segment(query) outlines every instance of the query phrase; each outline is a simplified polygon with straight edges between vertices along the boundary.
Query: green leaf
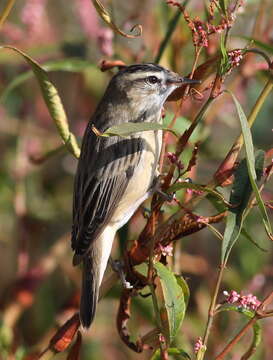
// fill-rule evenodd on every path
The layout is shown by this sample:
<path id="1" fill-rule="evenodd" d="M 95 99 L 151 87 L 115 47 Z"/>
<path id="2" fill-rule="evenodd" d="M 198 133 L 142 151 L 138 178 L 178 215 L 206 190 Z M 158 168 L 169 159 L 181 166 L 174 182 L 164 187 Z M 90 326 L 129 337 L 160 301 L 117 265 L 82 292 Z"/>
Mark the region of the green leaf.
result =
<path id="1" fill-rule="evenodd" d="M 103 5 L 100 0 L 91 0 L 97 12 L 103 21 L 114 31 L 120 35 L 125 37 L 128 38 L 135 38 L 141 36 L 142 32 L 142 28 L 141 25 L 138 24 L 134 25 L 134 27 L 130 30 L 132 31 L 137 28 L 138 29 L 138 33 L 135 35 L 131 35 L 123 32 L 113 21 L 110 15 L 106 9 Z"/>
<path id="2" fill-rule="evenodd" d="M 180 286 L 183 292 L 184 296 L 185 305 L 187 308 L 189 300 L 190 296 L 190 290 L 188 285 L 186 281 L 183 276 L 179 275 L 175 275 L 178 285 Z"/>
<path id="3" fill-rule="evenodd" d="M 20 50 L 14 47 L 10 46 L 1 46 L 0 49 L 9 49 L 14 51 L 23 57 L 31 67 L 34 74 L 40 86 L 41 92 L 49 112 L 53 120 L 64 143 L 69 151 L 77 158 L 78 158 L 80 154 L 80 150 L 77 143 L 75 136 L 70 132 L 69 128 L 66 114 L 60 97 L 56 88 L 50 80 L 49 80 L 47 72 L 33 59 L 29 56 Z"/>
<path id="4" fill-rule="evenodd" d="M 223 34 L 221 34 L 220 41 L 220 50 L 221 54 L 220 65 L 220 74 L 222 75 L 226 74 L 226 73 L 229 69 L 230 68 L 229 59 L 226 47 L 225 48 L 224 38 L 225 38 Z"/>
<path id="5" fill-rule="evenodd" d="M 172 355 L 176 358 L 174 359 L 183 360 L 189 360 L 191 359 L 189 355 L 183 350 L 178 348 L 167 348 L 169 349 L 167 351 L 168 355 Z M 159 350 L 158 348 L 152 356 L 150 360 L 161 360 L 160 348 Z"/>
<path id="6" fill-rule="evenodd" d="M 247 160 L 243 159 L 236 170 L 235 174 L 235 178 L 231 192 L 230 203 L 233 207 L 229 208 L 229 213 L 227 217 L 226 224 L 222 246 L 221 260 L 223 264 L 226 263 L 231 250 L 238 238 L 241 232 L 244 219 L 244 212 L 247 207 L 253 190 L 252 187 L 250 177 L 248 171 Z M 262 173 L 263 165 L 263 161 L 261 161 L 261 153 L 258 151 L 255 163 L 257 172 L 260 179 Z M 256 171 L 254 166 L 255 178 L 256 176 Z"/>
<path id="7" fill-rule="evenodd" d="M 266 51 L 271 54 L 273 54 L 273 46 L 263 42 L 259 40 L 257 40 L 251 37 L 243 36 L 235 36 L 246 40 L 247 40 L 251 42 L 258 47 Z"/>
<path id="8" fill-rule="evenodd" d="M 145 122 L 133 123 L 129 122 L 113 126 L 106 130 L 102 135 L 103 136 L 116 136 L 127 137 L 139 132 L 148 131 L 163 130 L 170 131 L 176 135 L 174 131 L 164 127 L 162 124 L 156 123 L 149 123 Z"/>
<path id="9" fill-rule="evenodd" d="M 240 121 L 245 146 L 248 172 L 251 184 L 262 218 L 266 231 L 271 240 L 273 240 L 272 230 L 267 212 L 263 201 L 260 194 L 258 187 L 256 183 L 257 176 L 255 170 L 254 151 L 251 133 L 247 120 L 246 116 L 240 104 L 232 92 L 228 91 L 231 95 L 235 104 L 236 108 Z M 264 153 L 260 150 L 258 155 L 260 159 L 259 162 L 263 164 Z"/>
<path id="10" fill-rule="evenodd" d="M 253 329 L 253 339 L 249 349 L 248 348 L 247 353 L 253 354 L 258 346 L 261 342 L 262 336 L 262 330 L 260 324 L 257 322 L 255 322 L 252 327 Z M 256 313 L 252 310 L 250 310 L 245 308 L 230 304 L 225 304 L 217 311 L 219 312 L 230 311 L 234 311 L 241 314 L 245 315 L 246 317 L 250 319 L 254 317 Z M 252 350 L 253 348 L 253 352 L 251 352 Z"/>
<path id="11" fill-rule="evenodd" d="M 163 302 L 161 306 L 160 311 L 162 317 L 162 321 L 165 326 L 164 327 L 165 332 L 164 333 L 167 343 L 171 343 L 176 335 L 181 325 L 184 318 L 185 312 L 186 307 L 184 294 L 183 289 L 174 274 L 165 266 L 159 262 L 154 264 L 154 268 L 156 269 L 160 282 L 163 294 Z"/>
<path id="12" fill-rule="evenodd" d="M 227 3 L 226 5 L 227 0 L 219 0 L 219 4 L 222 11 L 225 16 L 226 14 Z"/>
<path id="13" fill-rule="evenodd" d="M 260 250 L 264 252 L 268 252 L 268 250 L 259 245 L 257 241 L 255 241 L 251 235 L 250 235 L 246 229 L 246 228 L 243 227 L 241 233 L 241 234 L 255 246 Z"/>
<path id="14" fill-rule="evenodd" d="M 78 59 L 62 59 L 64 60 L 51 61 L 43 64 L 42 67 L 45 71 L 57 71 L 76 72 L 80 72 L 93 65 L 87 61 Z M 5 102 L 11 91 L 22 84 L 27 80 L 34 76 L 33 71 L 27 71 L 22 74 L 18 75 L 15 79 L 13 79 L 5 89 L 1 95 L 0 100 L 1 102 Z"/>

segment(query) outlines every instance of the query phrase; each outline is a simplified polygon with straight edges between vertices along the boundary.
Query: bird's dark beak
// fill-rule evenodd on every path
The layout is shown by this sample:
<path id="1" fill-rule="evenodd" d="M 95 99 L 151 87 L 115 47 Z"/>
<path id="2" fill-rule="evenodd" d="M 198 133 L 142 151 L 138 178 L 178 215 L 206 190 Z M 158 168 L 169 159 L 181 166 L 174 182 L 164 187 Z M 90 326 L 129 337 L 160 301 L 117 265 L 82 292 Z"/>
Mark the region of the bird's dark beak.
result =
<path id="1" fill-rule="evenodd" d="M 186 84 L 199 84 L 202 82 L 199 80 L 191 79 L 183 77 L 178 76 L 174 76 L 170 75 L 167 79 L 167 84 L 172 85 L 172 84 L 176 84 L 178 87 L 183 85 Z"/>

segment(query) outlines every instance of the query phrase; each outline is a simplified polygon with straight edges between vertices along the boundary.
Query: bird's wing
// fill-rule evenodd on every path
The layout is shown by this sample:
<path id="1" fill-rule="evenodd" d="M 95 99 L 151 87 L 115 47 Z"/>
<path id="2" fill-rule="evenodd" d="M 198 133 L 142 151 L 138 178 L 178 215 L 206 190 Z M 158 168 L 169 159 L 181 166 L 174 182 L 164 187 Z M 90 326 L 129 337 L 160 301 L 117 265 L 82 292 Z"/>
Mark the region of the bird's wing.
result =
<path id="1" fill-rule="evenodd" d="M 109 137 L 111 138 L 98 137 L 90 131 L 84 138 L 75 181 L 74 190 L 72 241 L 72 248 L 75 252 L 73 262 L 75 265 L 79 263 L 90 247 L 92 243 L 99 235 L 103 231 L 104 227 L 110 219 L 114 211 L 126 189 L 129 181 L 139 161 L 144 144 L 141 138 L 129 137 L 131 138 Z"/>

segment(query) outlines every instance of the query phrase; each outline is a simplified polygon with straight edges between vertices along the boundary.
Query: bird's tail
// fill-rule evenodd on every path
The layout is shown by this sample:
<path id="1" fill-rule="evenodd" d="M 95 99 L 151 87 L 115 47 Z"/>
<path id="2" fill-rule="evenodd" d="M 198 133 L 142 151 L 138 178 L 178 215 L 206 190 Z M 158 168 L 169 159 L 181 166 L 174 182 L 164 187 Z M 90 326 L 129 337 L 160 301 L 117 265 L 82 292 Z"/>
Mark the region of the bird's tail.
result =
<path id="1" fill-rule="evenodd" d="M 83 259 L 82 280 L 82 289 L 80 307 L 80 317 L 81 323 L 84 328 L 89 328 L 94 318 L 97 304 L 98 300 L 99 290 L 99 271 L 98 267 L 96 263 L 96 257 L 94 253 L 94 246 L 85 256 Z"/>
<path id="2" fill-rule="evenodd" d="M 110 231 L 106 228 L 99 238 L 94 241 L 91 247 L 86 255 L 85 254 L 83 259 L 82 282 L 82 289 L 80 307 L 80 317 L 81 323 L 84 328 L 89 328 L 94 318 L 99 295 L 99 289 L 107 264 L 108 259 L 110 255 L 115 232 Z"/>

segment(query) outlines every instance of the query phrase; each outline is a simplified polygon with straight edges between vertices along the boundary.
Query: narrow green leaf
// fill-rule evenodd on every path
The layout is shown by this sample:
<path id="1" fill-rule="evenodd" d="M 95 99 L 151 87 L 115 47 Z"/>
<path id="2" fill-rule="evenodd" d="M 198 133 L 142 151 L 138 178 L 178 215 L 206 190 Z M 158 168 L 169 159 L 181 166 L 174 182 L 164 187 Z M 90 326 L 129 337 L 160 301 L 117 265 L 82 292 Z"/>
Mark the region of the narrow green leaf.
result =
<path id="1" fill-rule="evenodd" d="M 191 360 L 190 356 L 182 349 L 178 348 L 168 348 L 167 353 L 168 351 L 168 355 L 172 355 L 175 356 L 176 359 L 181 360 Z M 152 356 L 150 360 L 161 360 L 160 348 L 159 350 L 158 348 Z"/>
<path id="2" fill-rule="evenodd" d="M 240 104 L 232 92 L 228 91 L 231 95 L 235 104 L 236 108 L 239 118 L 243 135 L 246 153 L 247 164 L 249 176 L 252 188 L 255 195 L 257 201 L 258 207 L 262 216 L 263 222 L 267 233 L 270 239 L 273 240 L 272 230 L 267 212 L 263 201 L 260 194 L 258 187 L 256 183 L 257 176 L 255 170 L 254 151 L 251 133 L 247 120 L 246 116 Z M 263 155 L 261 149 L 259 156 L 261 160 L 260 162 L 264 161 L 262 159 Z"/>
<path id="3" fill-rule="evenodd" d="M 246 229 L 247 228 L 242 228 L 241 234 L 255 246 L 260 250 L 264 252 L 268 252 L 268 250 L 260 246 L 257 241 L 255 241 L 251 235 L 250 235 Z"/>
<path id="4" fill-rule="evenodd" d="M 198 191 L 206 192 L 217 198 L 219 200 L 226 206 L 228 206 L 229 205 L 222 194 L 217 191 L 203 185 L 190 183 L 191 182 L 180 182 L 182 183 L 177 183 L 173 185 L 169 188 L 167 192 L 170 193 L 172 193 L 178 191 L 182 189 L 190 189 Z"/>
<path id="5" fill-rule="evenodd" d="M 227 304 L 221 305 L 221 306 L 217 312 L 217 313 L 224 312 L 234 311 L 238 313 L 242 314 L 249 318 L 253 318 L 255 316 L 255 312 L 254 311 L 243 307 L 239 307 L 238 305 L 231 304 L 225 303 Z"/>
<path id="6" fill-rule="evenodd" d="M 255 322 L 252 327 L 253 331 L 253 339 L 249 349 L 248 349 L 246 354 L 248 353 L 252 355 L 261 342 L 262 336 L 262 330 L 260 324 L 257 322 Z M 242 314 L 248 318 L 250 319 L 254 317 L 256 313 L 252 310 L 250 310 L 245 308 L 230 304 L 224 304 L 217 312 L 234 311 L 241 314 Z M 242 359 L 244 358 L 243 356 Z"/>
<path id="7" fill-rule="evenodd" d="M 225 16 L 226 14 L 227 3 L 226 5 L 227 0 L 219 0 L 219 4 L 222 11 Z"/>
<path id="8" fill-rule="evenodd" d="M 247 207 L 253 190 L 248 170 L 247 160 L 243 159 L 239 165 L 235 173 L 235 178 L 231 192 L 230 203 L 233 206 L 229 209 L 229 213 L 227 217 L 226 226 L 222 246 L 222 263 L 226 263 L 231 250 L 238 238 L 241 232 L 244 219 L 244 212 Z M 262 174 L 261 170 L 263 167 L 263 161 L 261 161 L 260 152 L 258 152 L 256 158 L 255 164 L 256 170 L 254 166 L 255 177 L 256 176 L 256 171 L 260 180 Z"/>
<path id="9" fill-rule="evenodd" d="M 248 164 L 250 176 L 251 177 L 255 180 L 256 180 L 255 164 L 254 157 L 254 150 L 251 132 L 249 127 L 248 124 L 247 118 L 240 104 L 233 93 L 229 91 L 228 91 L 232 97 L 233 100 L 237 111 L 240 122 L 242 133 L 244 139 L 244 143 L 246 152 L 246 156 Z"/>
<path id="10" fill-rule="evenodd" d="M 44 70 L 48 72 L 53 71 L 80 72 L 93 65 L 87 61 L 78 59 L 61 59 L 63 60 L 52 61 L 45 63 L 41 66 Z M 5 102 L 5 101 L 12 90 L 19 86 L 29 79 L 34 76 L 33 71 L 27 71 L 19 75 L 12 80 L 8 85 L 3 92 L 0 97 L 0 102 Z"/>
<path id="11" fill-rule="evenodd" d="M 253 340 L 251 346 L 251 348 L 257 348 L 261 342 L 262 338 L 262 329 L 259 323 L 255 323 L 253 327 Z"/>
<path id="12" fill-rule="evenodd" d="M 251 42 L 258 47 L 266 51 L 271 54 L 273 54 L 273 46 L 269 44 L 253 38 L 252 37 L 242 36 L 235 36 L 233 37 L 238 37 L 249 41 Z"/>
<path id="13" fill-rule="evenodd" d="M 52 118 L 55 123 L 59 133 L 64 143 L 69 151 L 77 158 L 78 158 L 80 154 L 80 150 L 77 143 L 75 136 L 70 132 L 65 111 L 60 97 L 56 88 L 49 79 L 47 73 L 36 61 L 26 54 L 20 50 L 14 47 L 10 46 L 1 46 L 0 49 L 9 49 L 14 51 L 25 59 L 31 67 L 34 74 L 40 86 L 41 91 L 49 112 Z"/>
<path id="14" fill-rule="evenodd" d="M 188 306 L 188 304 L 190 296 L 190 290 L 188 285 L 186 281 L 183 276 L 179 275 L 175 275 L 178 285 L 180 286 L 182 290 L 184 295 L 184 299 L 186 307 Z"/>
<path id="15" fill-rule="evenodd" d="M 178 136 L 175 132 L 175 131 L 164 127 L 162 124 L 156 123 L 149 123 L 145 122 L 133 123 L 129 122 L 113 126 L 106 130 L 102 135 L 103 136 L 121 136 L 123 137 L 130 136 L 136 133 L 145 131 L 149 131 L 162 130 L 169 131 L 173 133 L 177 136 Z"/>
<path id="16" fill-rule="evenodd" d="M 230 67 L 228 54 L 225 45 L 224 38 L 225 38 L 223 34 L 221 34 L 220 41 L 220 50 L 221 54 L 220 65 L 220 74 L 223 75 L 227 72 Z"/>
<path id="17" fill-rule="evenodd" d="M 135 38 L 141 36 L 142 32 L 142 28 L 141 25 L 137 24 L 133 27 L 131 31 L 135 29 L 138 29 L 138 33 L 135 35 L 131 35 L 123 32 L 113 21 L 110 15 L 106 9 L 103 5 L 100 0 L 91 0 L 97 12 L 103 21 L 114 31 L 120 35 L 125 37 L 128 38 Z"/>
<path id="18" fill-rule="evenodd" d="M 154 266 L 157 272 L 158 277 L 159 277 L 164 299 L 160 310 L 162 317 L 163 323 L 167 315 L 167 321 L 166 328 L 164 333 L 167 343 L 171 343 L 176 335 L 181 325 L 184 318 L 186 306 L 184 296 L 183 289 L 174 274 L 165 266 L 158 261 Z"/>

